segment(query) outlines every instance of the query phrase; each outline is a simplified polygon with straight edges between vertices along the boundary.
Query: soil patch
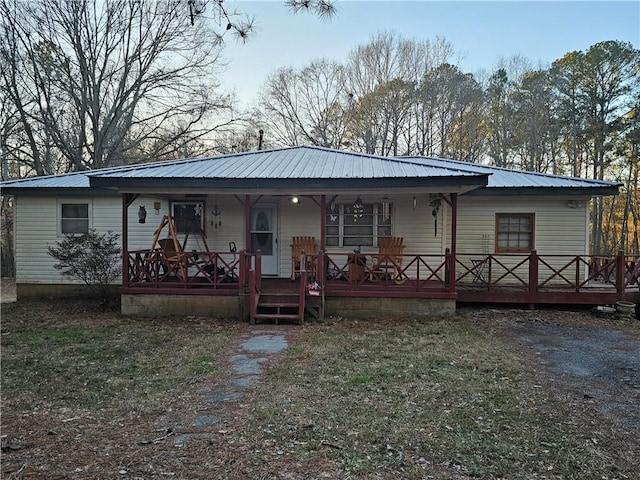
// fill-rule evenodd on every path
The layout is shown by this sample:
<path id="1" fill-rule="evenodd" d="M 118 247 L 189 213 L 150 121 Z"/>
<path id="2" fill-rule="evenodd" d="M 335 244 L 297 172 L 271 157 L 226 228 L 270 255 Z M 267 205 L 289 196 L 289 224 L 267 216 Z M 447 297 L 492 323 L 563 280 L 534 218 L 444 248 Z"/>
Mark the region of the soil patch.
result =
<path id="1" fill-rule="evenodd" d="M 483 324 L 491 331 L 532 359 L 532 364 L 547 372 L 548 381 L 557 389 L 569 390 L 576 396 L 596 405 L 599 411 L 616 423 L 640 431 L 640 322 L 636 320 L 627 321 L 615 320 L 604 321 L 594 316 L 591 312 L 547 311 L 536 312 L 483 310 L 469 313 L 469 317 Z"/>

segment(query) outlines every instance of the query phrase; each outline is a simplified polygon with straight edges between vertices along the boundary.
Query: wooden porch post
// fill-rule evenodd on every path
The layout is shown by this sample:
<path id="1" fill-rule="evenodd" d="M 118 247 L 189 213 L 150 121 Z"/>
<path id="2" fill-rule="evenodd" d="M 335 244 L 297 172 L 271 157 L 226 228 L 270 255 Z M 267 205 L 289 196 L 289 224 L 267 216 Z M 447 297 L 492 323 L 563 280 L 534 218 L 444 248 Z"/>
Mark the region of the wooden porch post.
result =
<path id="1" fill-rule="evenodd" d="M 122 287 L 129 287 L 129 271 L 128 242 L 128 208 L 140 194 L 131 194 L 123 193 L 122 196 Z"/>
<path id="2" fill-rule="evenodd" d="M 250 252 L 251 246 L 251 197 L 247 194 L 245 197 L 244 205 L 245 215 L 245 250 Z"/>
<path id="3" fill-rule="evenodd" d="M 321 224 L 320 241 L 320 246 L 319 250 L 323 252 L 326 250 L 326 196 L 323 194 L 321 197 L 320 211 L 321 219 L 320 226 Z"/>
<path id="4" fill-rule="evenodd" d="M 451 200 L 452 211 L 451 220 L 451 246 L 449 264 L 450 275 L 449 290 L 450 293 L 455 293 L 456 289 L 456 266 L 457 244 L 457 193 L 451 193 Z"/>
<path id="5" fill-rule="evenodd" d="M 616 285 L 617 293 L 621 295 L 625 294 L 625 257 L 624 252 L 620 251 L 616 257 Z"/>
<path id="6" fill-rule="evenodd" d="M 530 254 L 529 271 L 529 292 L 533 293 L 537 292 L 538 281 L 539 267 L 539 262 L 536 250 L 532 250 Z"/>
<path id="7" fill-rule="evenodd" d="M 128 214 L 129 196 L 125 192 L 122 196 L 122 286 L 127 288 L 128 284 L 128 218 Z"/>

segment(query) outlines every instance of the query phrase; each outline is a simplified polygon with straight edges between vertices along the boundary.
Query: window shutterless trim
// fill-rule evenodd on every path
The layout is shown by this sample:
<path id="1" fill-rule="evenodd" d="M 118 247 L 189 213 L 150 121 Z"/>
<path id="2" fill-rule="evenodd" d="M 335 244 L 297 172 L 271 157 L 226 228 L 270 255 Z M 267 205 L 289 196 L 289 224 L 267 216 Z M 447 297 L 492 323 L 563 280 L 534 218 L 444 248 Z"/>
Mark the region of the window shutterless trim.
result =
<path id="1" fill-rule="evenodd" d="M 495 240 L 494 251 L 497 253 L 520 253 L 529 252 L 535 249 L 535 213 L 519 213 L 505 212 L 503 213 L 495 213 Z M 505 232 L 500 232 L 499 229 L 501 219 L 512 219 L 514 218 L 528 218 L 530 229 L 526 232 L 509 230 Z M 527 234 L 528 238 L 528 247 L 523 247 L 519 246 L 513 247 L 508 246 L 504 247 L 500 247 L 500 235 L 508 235 L 513 234 L 522 235 Z"/>

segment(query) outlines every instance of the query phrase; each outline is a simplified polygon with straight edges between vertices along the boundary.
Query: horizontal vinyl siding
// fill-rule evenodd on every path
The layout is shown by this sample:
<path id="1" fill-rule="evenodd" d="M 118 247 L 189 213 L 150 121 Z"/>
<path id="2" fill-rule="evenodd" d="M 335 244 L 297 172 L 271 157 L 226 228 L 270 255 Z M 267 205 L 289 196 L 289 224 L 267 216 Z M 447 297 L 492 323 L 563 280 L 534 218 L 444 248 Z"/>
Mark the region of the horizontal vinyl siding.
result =
<path id="1" fill-rule="evenodd" d="M 389 197 L 389 201 L 393 204 L 392 210 L 393 220 L 393 235 L 404 238 L 405 254 L 425 254 L 440 255 L 443 251 L 443 239 L 446 234 L 444 227 L 443 215 L 446 205 L 440 210 L 438 217 L 438 234 L 434 237 L 434 221 L 431 213 L 432 209 L 428 204 L 428 196 L 424 196 L 418 201 L 414 211 L 413 204 L 413 196 L 403 196 Z M 321 228 L 320 207 L 310 198 L 301 197 L 299 204 L 295 205 L 291 204 L 288 197 L 282 197 L 279 203 L 280 226 L 279 231 L 280 273 L 284 277 L 290 276 L 292 267 L 291 252 L 292 236 L 312 236 L 317 239 L 318 248 L 320 244 Z M 342 254 L 350 253 L 354 247 L 327 247 L 327 253 Z M 339 204 L 349 204 L 355 201 L 357 195 L 343 195 L 336 198 L 335 202 Z M 361 200 L 365 203 L 381 203 L 381 197 L 361 195 Z M 362 247 L 362 253 L 368 254 L 377 253 L 378 249 L 374 247 Z M 340 261 L 340 256 L 334 260 Z"/>
<path id="2" fill-rule="evenodd" d="M 583 207 L 572 209 L 567 207 L 567 199 L 556 197 L 497 197 L 493 198 L 473 197 L 460 197 L 458 209 L 457 253 L 495 253 L 495 213 L 535 213 L 535 248 L 539 254 L 561 254 L 574 255 L 588 253 L 588 201 L 583 201 Z M 483 252 L 483 235 L 489 235 L 489 252 Z"/>
<path id="3" fill-rule="evenodd" d="M 580 208 L 569 208 L 567 204 L 568 198 L 552 197 L 501 197 L 489 198 L 475 197 L 471 199 L 462 197 L 459 203 L 458 216 L 457 245 L 458 261 L 471 268 L 473 258 L 482 258 L 484 254 L 494 254 L 497 260 L 505 266 L 494 264 L 492 276 L 493 281 L 506 273 L 505 267 L 512 268 L 528 256 L 528 253 L 516 254 L 496 254 L 495 249 L 495 213 L 535 213 L 535 251 L 551 268 L 539 263 L 539 279 L 544 279 L 554 275 L 554 270 L 558 270 L 571 263 L 569 267 L 563 270 L 563 275 L 569 279 L 575 278 L 575 264 L 570 262 L 577 255 L 587 254 L 589 250 L 588 239 L 589 203 L 588 199 L 582 199 Z M 528 261 L 515 270 L 519 277 L 528 281 Z M 500 283 L 519 283 L 510 273 Z M 551 283 L 563 284 L 563 280 L 556 275 Z M 585 267 L 580 264 L 582 278 L 587 274 Z M 488 242 L 483 243 L 483 235 L 487 235 Z M 462 267 L 458 266 L 457 275 L 462 273 Z"/>
<path id="4" fill-rule="evenodd" d="M 59 234 L 58 203 L 90 203 L 90 227 L 104 233 L 109 230 L 119 234 L 121 230 L 119 199 L 110 197 L 87 198 L 61 197 L 19 197 L 15 199 L 15 235 L 16 283 L 47 284 L 78 284 L 83 283 L 62 274 L 53 266 L 58 262 L 47 253 L 48 246 L 54 247 L 59 242 L 65 237 Z M 114 205 L 118 207 L 114 215 Z"/>
<path id="5" fill-rule="evenodd" d="M 588 199 L 581 199 L 582 207 L 572 209 L 567 206 L 568 198 L 552 197 L 471 197 L 459 196 L 458 208 L 457 250 L 460 255 L 483 254 L 482 237 L 488 235 L 488 253 L 494 253 L 495 213 L 535 213 L 535 246 L 539 255 L 552 254 L 578 255 L 588 253 Z M 47 254 L 47 248 L 64 238 L 58 235 L 58 202 L 91 201 L 91 226 L 101 233 L 109 231 L 121 234 L 122 198 L 118 196 L 87 199 L 72 197 L 16 197 L 15 202 L 17 283 L 79 283 L 63 276 L 52 266 L 57 262 Z M 440 256 L 450 244 L 451 208 L 443 201 L 437 216 L 437 236 L 428 194 L 416 195 L 416 208 L 413 207 L 413 195 L 388 196 L 392 204 L 393 236 L 404 237 L 405 255 L 420 254 Z M 205 197 L 205 222 L 206 246 L 197 235 L 191 235 L 185 250 L 209 250 L 213 252 L 229 252 L 229 242 L 235 242 L 238 252 L 245 248 L 244 207 L 234 196 Z M 279 212 L 278 239 L 279 266 L 280 276 L 287 277 L 291 272 L 291 240 L 293 236 L 315 236 L 319 246 L 321 233 L 320 206 L 310 198 L 302 197 L 299 205 L 290 204 L 288 196 L 263 198 L 277 203 Z M 169 200 L 150 196 L 139 196 L 128 209 L 128 251 L 149 249 L 163 216 L 169 213 Z M 341 195 L 334 200 L 338 203 L 349 203 L 355 201 L 356 195 Z M 146 224 L 138 223 L 139 205 L 144 205 L 147 212 Z M 329 247 L 328 253 L 350 253 L 353 247 Z M 360 195 L 364 203 L 381 202 L 381 196 Z M 363 253 L 377 253 L 377 247 L 363 247 Z M 161 208 L 157 215 L 153 207 L 154 201 L 161 201 Z M 216 203 L 222 214 L 214 218 L 212 212 Z M 215 229 L 211 224 L 214 220 L 222 220 L 222 225 Z M 165 228 L 159 238 L 166 238 L 169 231 Z"/>

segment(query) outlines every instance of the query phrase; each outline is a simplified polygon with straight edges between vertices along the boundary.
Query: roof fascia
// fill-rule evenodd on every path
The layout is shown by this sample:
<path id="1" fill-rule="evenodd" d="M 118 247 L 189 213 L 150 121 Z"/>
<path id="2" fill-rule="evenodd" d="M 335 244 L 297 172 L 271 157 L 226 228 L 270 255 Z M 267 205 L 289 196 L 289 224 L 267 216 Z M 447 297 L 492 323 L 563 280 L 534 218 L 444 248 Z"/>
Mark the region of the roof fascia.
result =
<path id="1" fill-rule="evenodd" d="M 467 196 L 516 196 L 520 195 L 535 196 L 561 196 L 572 195 L 605 196 L 614 196 L 619 194 L 619 185 L 610 185 L 608 186 L 572 187 L 489 187 L 476 189 L 464 194 Z"/>
<path id="2" fill-rule="evenodd" d="M 37 187 L 28 187 L 24 188 L 16 187 L 7 187 L 2 189 L 1 194 L 11 196 L 27 196 L 31 197 L 59 195 L 72 196 L 102 196 L 106 197 L 111 196 L 118 196 L 122 194 L 115 189 L 96 187 L 45 187 L 41 188 Z"/>
<path id="3" fill-rule="evenodd" d="M 299 189 L 306 188 L 315 189 L 396 188 L 457 186 L 461 185 L 479 187 L 486 186 L 488 182 L 488 175 L 481 174 L 473 176 L 457 176 L 410 178 L 403 177 L 385 178 L 373 178 L 306 179 L 261 179 L 179 178 L 126 178 L 90 177 L 91 187 L 106 187 L 127 189 L 136 188 L 207 188 L 246 189 L 250 190 L 263 188 L 276 189 Z"/>

